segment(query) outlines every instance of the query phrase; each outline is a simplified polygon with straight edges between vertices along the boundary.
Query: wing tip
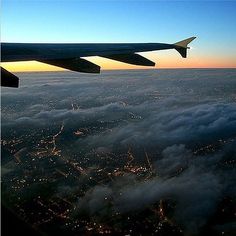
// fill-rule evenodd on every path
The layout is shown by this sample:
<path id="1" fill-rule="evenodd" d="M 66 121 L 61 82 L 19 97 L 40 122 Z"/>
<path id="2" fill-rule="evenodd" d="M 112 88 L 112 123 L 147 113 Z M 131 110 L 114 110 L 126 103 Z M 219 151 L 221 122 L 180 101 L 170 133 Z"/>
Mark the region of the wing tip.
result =
<path id="1" fill-rule="evenodd" d="M 174 45 L 180 47 L 187 48 L 188 44 L 190 43 L 195 39 L 197 38 L 194 36 L 189 38 L 188 38 L 178 42 L 174 43 Z"/>
<path id="2" fill-rule="evenodd" d="M 197 38 L 194 36 L 189 38 L 188 38 L 184 40 L 178 42 L 174 44 L 174 48 L 178 51 L 183 58 L 187 58 L 187 49 L 190 49 L 190 47 L 188 47 L 188 44 L 192 42 L 192 41 Z"/>

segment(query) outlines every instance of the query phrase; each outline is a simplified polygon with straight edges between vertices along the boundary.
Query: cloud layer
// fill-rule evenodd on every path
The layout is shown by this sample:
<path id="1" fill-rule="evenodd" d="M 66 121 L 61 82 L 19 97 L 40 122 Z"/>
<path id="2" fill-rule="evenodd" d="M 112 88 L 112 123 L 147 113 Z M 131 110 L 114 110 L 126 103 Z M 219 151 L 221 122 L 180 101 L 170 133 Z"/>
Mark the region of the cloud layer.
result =
<path id="1" fill-rule="evenodd" d="M 152 168 L 152 176 L 142 178 L 136 172 L 132 173 L 123 169 L 123 174 L 116 176 L 112 176 L 113 180 L 100 184 L 94 184 L 87 188 L 84 194 L 78 194 L 75 203 L 77 212 L 84 212 L 91 217 L 95 216 L 101 219 L 117 212 L 124 214 L 135 211 L 139 211 L 161 200 L 173 200 L 175 206 L 172 214 L 169 218 L 183 229 L 186 234 L 198 234 L 214 215 L 222 199 L 226 197 L 235 198 L 236 190 L 234 186 L 235 175 L 233 164 L 235 159 L 236 117 L 235 92 L 233 88 L 235 84 L 235 70 L 169 70 L 151 71 L 113 72 L 107 72 L 98 77 L 84 75 L 77 79 L 77 74 L 63 72 L 56 74 L 22 74 L 23 86 L 18 90 L 2 89 L 2 135 L 7 144 L 2 147 L 6 156 L 3 162 L 3 173 L 6 179 L 14 172 L 19 175 L 20 168 L 7 159 L 10 139 L 21 139 L 22 143 L 13 145 L 16 153 L 25 147 L 24 154 L 17 158 L 21 160 L 21 168 L 25 168 L 24 158 L 42 148 L 49 151 L 60 149 L 61 161 L 74 159 L 78 162 L 82 160 L 86 163 L 80 171 L 81 175 L 79 182 L 83 184 L 84 178 L 93 176 L 93 168 L 120 168 L 127 154 L 127 150 L 131 150 L 135 160 L 131 161 L 132 165 L 146 165 L 145 152 L 149 155 Z M 73 182 L 66 182 L 57 180 L 56 195 L 64 196 L 76 194 L 79 187 Z M 110 166 L 103 166 L 103 158 L 113 158 Z M 117 165 L 115 158 L 121 158 Z M 42 140 L 46 140 L 45 148 Z M 95 159 L 95 155 L 102 159 Z M 85 162 L 86 158 L 90 161 Z"/>

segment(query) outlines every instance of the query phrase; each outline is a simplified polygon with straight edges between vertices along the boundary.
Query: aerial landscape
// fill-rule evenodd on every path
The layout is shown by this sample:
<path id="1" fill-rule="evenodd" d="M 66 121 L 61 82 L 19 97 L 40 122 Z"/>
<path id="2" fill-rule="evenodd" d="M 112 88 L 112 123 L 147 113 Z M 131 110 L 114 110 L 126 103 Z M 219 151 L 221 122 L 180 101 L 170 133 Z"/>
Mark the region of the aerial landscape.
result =
<path id="1" fill-rule="evenodd" d="M 183 229 L 192 233 L 204 226 L 206 231 L 211 229 L 216 234 L 221 235 L 221 230 L 232 232 L 235 202 L 235 195 L 236 109 L 235 101 L 236 73 L 235 69 L 188 69 L 186 70 L 163 70 L 111 71 L 103 72 L 101 78 L 83 74 L 77 81 L 77 74 L 72 72 L 20 73 L 19 77 L 24 79 L 22 85 L 18 90 L 2 89 L 2 199 L 24 219 L 32 225 L 53 235 L 63 231 L 65 235 L 93 233 L 140 234 L 181 235 Z"/>
<path id="2" fill-rule="evenodd" d="M 71 236 L 84 235 L 158 235 L 162 236 L 235 235 L 236 229 L 236 171 L 236 53 L 234 45 L 236 37 L 233 27 L 236 19 L 234 12 L 236 5 L 234 1 L 192 1 L 188 3 L 184 1 L 151 1 L 147 4 L 142 1 L 71 1 L 69 5 L 64 1 L 23 1 L 25 4 L 4 0 L 2 6 L 3 15 L 2 32 L 2 42 L 27 43 L 56 43 L 75 42 L 84 43 L 119 42 L 138 43 L 161 42 L 174 43 L 192 36 L 198 36 L 190 45 L 187 58 L 182 58 L 177 51 L 158 51 L 139 54 L 157 63 L 155 67 L 136 66 L 97 57 L 85 58 L 101 67 L 101 74 L 88 74 L 71 71 L 34 61 L 12 62 L 1 63 L 1 66 L 19 78 L 19 88 L 1 87 L 1 172 L 2 236 L 14 231 L 34 235 L 67 235 Z M 151 21 L 155 23 L 143 29 L 135 27 L 138 23 L 142 26 Z M 168 14 L 181 17 L 172 22 Z M 31 23 L 21 15 L 27 14 L 33 19 Z M 16 10 L 23 14 L 11 18 Z M 97 26 L 102 22 L 101 32 L 97 31 Z M 72 16 L 61 19 L 63 13 Z M 106 33 L 113 25 L 118 31 L 113 30 Z M 75 23 L 70 26 L 70 22 L 80 22 L 79 28 Z M 175 28 L 181 21 L 184 27 Z M 114 13 L 118 16 L 108 21 Z M 55 25 L 55 21 L 60 22 L 60 27 Z M 42 21 L 48 22 L 48 29 Z M 54 8 L 54 18 L 50 15 Z M 45 19 L 39 17 L 43 12 Z M 145 19 L 139 19 L 141 13 Z M 30 29 L 33 34 L 26 34 Z M 81 24 L 85 18 L 87 23 Z"/>

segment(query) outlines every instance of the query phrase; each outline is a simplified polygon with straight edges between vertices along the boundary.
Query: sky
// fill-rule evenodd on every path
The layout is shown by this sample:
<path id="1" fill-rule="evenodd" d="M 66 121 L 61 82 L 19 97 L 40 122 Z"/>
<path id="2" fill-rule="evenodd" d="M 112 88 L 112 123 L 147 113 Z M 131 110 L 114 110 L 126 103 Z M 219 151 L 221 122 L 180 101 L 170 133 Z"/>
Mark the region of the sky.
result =
<path id="1" fill-rule="evenodd" d="M 191 43 L 191 48 L 187 59 L 182 58 L 175 50 L 168 50 L 143 53 L 146 57 L 156 62 L 156 68 L 205 68 L 209 67 L 216 68 L 236 68 L 236 51 L 235 47 L 236 37 L 235 25 L 236 19 L 236 1 L 204 1 L 158 1 L 126 0 L 120 1 L 112 0 L 108 1 L 57 0 L 2 0 L 1 5 L 1 42 L 54 42 L 58 43 L 63 42 L 75 43 L 124 42 L 156 42 L 173 43 L 195 35 L 197 39 Z M 36 62 L 18 62 L 16 63 L 2 63 L 3 67 L 12 71 L 57 70 L 60 68 L 49 66 Z M 97 57 L 91 57 L 89 60 L 98 64 L 104 69 L 135 69 L 143 67 L 133 66 Z"/>

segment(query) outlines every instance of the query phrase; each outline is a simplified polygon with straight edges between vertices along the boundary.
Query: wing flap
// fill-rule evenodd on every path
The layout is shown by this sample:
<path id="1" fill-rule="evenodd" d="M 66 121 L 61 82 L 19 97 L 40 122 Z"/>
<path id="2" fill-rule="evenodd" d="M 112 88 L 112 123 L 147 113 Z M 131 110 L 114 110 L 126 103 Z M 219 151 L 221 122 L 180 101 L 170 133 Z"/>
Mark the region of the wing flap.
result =
<path id="1" fill-rule="evenodd" d="M 150 66 L 155 66 L 155 63 L 144 57 L 138 54 L 114 54 L 112 55 L 105 55 L 101 56 L 110 59 L 115 60 L 126 63 L 135 65 Z"/>
<path id="2" fill-rule="evenodd" d="M 49 59 L 43 60 L 37 60 L 40 62 L 64 68 L 70 70 L 79 72 L 90 73 L 100 73 L 100 66 L 97 65 L 91 62 L 81 58 L 74 58 L 70 59 L 53 59 L 47 60 Z"/>
<path id="3" fill-rule="evenodd" d="M 1 86 L 8 87 L 18 88 L 19 86 L 19 78 L 5 69 L 1 67 Z"/>

